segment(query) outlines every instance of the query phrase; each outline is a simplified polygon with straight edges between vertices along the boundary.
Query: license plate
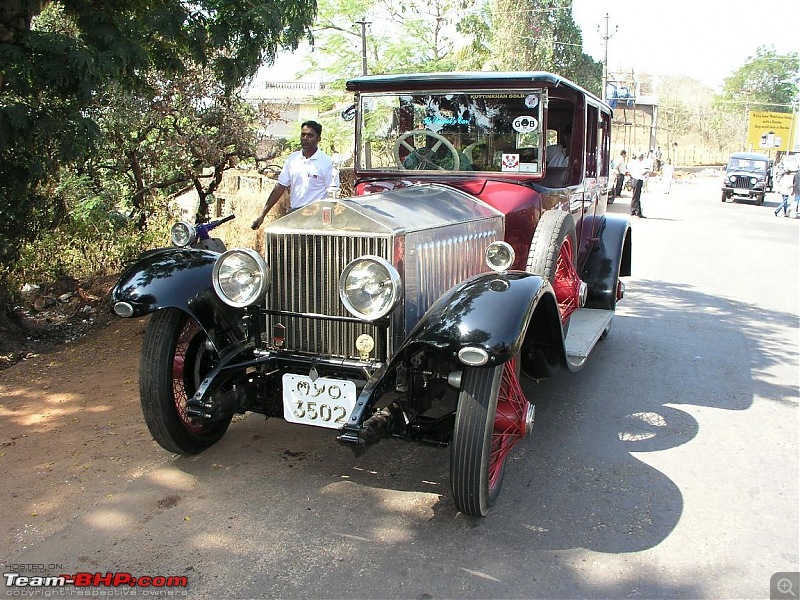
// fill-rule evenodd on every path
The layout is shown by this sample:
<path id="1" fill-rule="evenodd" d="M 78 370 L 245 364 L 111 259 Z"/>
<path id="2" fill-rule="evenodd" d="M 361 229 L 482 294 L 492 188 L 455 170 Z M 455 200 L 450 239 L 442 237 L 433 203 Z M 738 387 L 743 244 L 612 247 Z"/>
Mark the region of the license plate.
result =
<path id="1" fill-rule="evenodd" d="M 314 380 L 305 375 L 284 374 L 282 378 L 283 392 L 284 418 L 288 422 L 338 429 L 344 426 L 355 405 L 357 397 L 355 384 L 351 381 L 319 377 Z"/>
<path id="2" fill-rule="evenodd" d="M 747 195 L 749 194 L 751 190 L 742 188 L 738 188 L 733 191 L 737 195 Z"/>

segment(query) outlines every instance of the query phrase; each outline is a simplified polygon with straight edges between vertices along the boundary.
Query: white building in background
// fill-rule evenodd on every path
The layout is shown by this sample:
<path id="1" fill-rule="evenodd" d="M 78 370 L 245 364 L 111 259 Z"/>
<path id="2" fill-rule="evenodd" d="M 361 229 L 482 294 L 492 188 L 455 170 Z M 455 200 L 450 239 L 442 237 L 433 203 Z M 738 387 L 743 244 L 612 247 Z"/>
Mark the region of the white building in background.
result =
<path id="1" fill-rule="evenodd" d="M 321 82 L 301 81 L 261 81 L 257 87 L 251 88 L 247 96 L 250 101 L 254 103 L 264 102 L 274 105 L 280 109 L 280 119 L 269 126 L 263 133 L 270 136 L 285 138 L 293 138 L 297 136 L 299 123 L 308 120 L 317 120 L 319 116 L 319 110 L 314 98 L 325 92 L 327 84 Z"/>

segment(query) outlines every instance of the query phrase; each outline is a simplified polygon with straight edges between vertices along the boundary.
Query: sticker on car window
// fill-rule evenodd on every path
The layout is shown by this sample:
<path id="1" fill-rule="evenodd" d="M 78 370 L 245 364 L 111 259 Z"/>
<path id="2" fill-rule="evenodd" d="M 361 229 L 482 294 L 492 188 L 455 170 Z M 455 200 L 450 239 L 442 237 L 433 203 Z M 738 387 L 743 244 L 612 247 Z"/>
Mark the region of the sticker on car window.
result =
<path id="1" fill-rule="evenodd" d="M 502 156 L 502 171 L 519 172 L 520 154 L 508 154 L 504 153 Z"/>
<path id="2" fill-rule="evenodd" d="M 536 131 L 538 128 L 538 123 L 537 119 L 531 116 L 522 115 L 515 118 L 512 124 L 514 130 L 521 133 L 528 133 Z"/>
<path id="3" fill-rule="evenodd" d="M 537 106 L 539 100 L 537 95 L 532 94 L 527 96 L 526 95 L 524 102 L 526 107 L 531 108 L 533 108 Z"/>

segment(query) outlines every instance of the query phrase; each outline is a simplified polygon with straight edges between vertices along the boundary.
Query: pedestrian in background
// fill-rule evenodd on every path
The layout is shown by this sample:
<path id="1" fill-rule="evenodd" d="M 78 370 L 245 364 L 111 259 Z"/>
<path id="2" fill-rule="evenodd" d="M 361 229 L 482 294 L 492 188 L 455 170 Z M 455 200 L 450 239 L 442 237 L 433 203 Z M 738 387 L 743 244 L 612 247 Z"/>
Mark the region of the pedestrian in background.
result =
<path id="1" fill-rule="evenodd" d="M 668 194 L 670 193 L 672 183 L 674 174 L 674 168 L 669 157 L 666 162 L 662 168 L 662 180 L 664 185 L 664 189 L 663 193 Z"/>
<path id="2" fill-rule="evenodd" d="M 632 179 L 633 189 L 630 211 L 630 215 L 642 218 L 647 218 L 642 214 L 641 195 L 646 175 L 646 166 L 644 162 L 644 155 L 640 154 L 638 158 L 634 158 L 628 165 L 628 170 Z"/>
<path id="3" fill-rule="evenodd" d="M 800 218 L 800 168 L 794 172 L 793 181 L 792 192 L 794 196 L 795 206 L 795 219 Z"/>
<path id="4" fill-rule="evenodd" d="M 616 174 L 616 179 L 614 189 L 614 197 L 621 197 L 622 190 L 626 173 L 628 172 L 626 160 L 627 160 L 627 152 L 623 148 L 620 152 L 619 157 L 614 166 L 614 170 Z"/>
<path id="5" fill-rule="evenodd" d="M 777 191 L 781 196 L 782 200 L 774 212 L 774 214 L 777 218 L 782 208 L 785 217 L 789 217 L 789 197 L 793 193 L 795 174 L 791 171 L 787 170 L 783 175 L 779 181 Z"/>
<path id="6" fill-rule="evenodd" d="M 646 192 L 648 189 L 648 184 L 650 175 L 654 173 L 655 163 L 654 164 L 653 150 L 650 150 L 647 155 L 647 156 L 643 158 L 643 161 L 645 173 L 643 188 Z"/>

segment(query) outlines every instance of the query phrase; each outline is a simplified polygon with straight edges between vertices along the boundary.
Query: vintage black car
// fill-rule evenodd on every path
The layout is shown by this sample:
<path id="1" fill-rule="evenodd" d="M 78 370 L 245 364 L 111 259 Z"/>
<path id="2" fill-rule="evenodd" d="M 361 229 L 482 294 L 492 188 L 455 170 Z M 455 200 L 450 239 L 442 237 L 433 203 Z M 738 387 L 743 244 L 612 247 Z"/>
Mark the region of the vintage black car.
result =
<path id="1" fill-rule="evenodd" d="M 772 160 L 765 155 L 749 152 L 739 152 L 731 155 L 727 164 L 722 183 L 722 192 L 721 201 L 725 203 L 728 199 L 738 197 L 755 199 L 757 205 L 763 204 L 766 192 L 770 190 L 772 185 L 771 179 L 772 175 Z"/>
<path id="2" fill-rule="evenodd" d="M 148 253 L 122 275 L 113 292 L 114 311 L 129 318 L 153 313 L 143 343 L 140 374 L 141 404 L 151 435 L 166 449 L 183 455 L 201 452 L 222 438 L 234 414 L 250 411 L 284 419 L 295 427 L 329 427 L 343 444 L 367 445 L 389 435 L 451 446 L 451 490 L 457 508 L 468 515 L 484 516 L 499 494 L 508 453 L 531 429 L 535 417 L 531 386 L 560 368 L 577 371 L 609 328 L 631 266 L 631 232 L 627 220 L 606 214 L 612 110 L 598 98 L 565 79 L 548 73 L 450 73 L 360 77 L 346 83 L 355 100 L 356 153 L 356 194 L 352 197 L 318 201 L 267 224 L 264 249 L 234 248 L 221 253 L 191 246 L 190 225 L 180 225 L 176 238 L 185 245 Z"/>

